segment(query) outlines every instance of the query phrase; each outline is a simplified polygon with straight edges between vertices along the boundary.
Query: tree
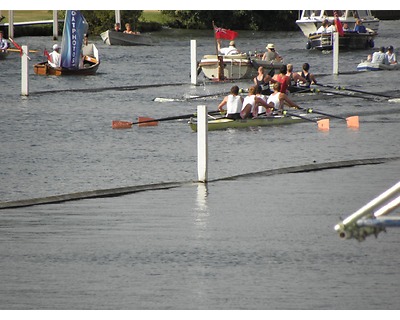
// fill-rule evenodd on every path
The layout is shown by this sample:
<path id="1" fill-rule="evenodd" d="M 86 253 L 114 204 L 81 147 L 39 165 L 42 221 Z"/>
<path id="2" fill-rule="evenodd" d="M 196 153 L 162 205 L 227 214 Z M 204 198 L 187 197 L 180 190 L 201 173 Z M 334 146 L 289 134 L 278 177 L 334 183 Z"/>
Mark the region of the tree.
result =
<path id="1" fill-rule="evenodd" d="M 297 18 L 297 11 L 279 10 L 269 10 L 265 11 L 261 10 L 238 10 L 234 11 L 224 10 L 178 10 L 174 11 L 170 10 L 163 10 L 162 13 L 174 18 L 176 22 L 174 26 L 179 28 L 194 29 L 205 29 L 212 28 L 212 21 L 214 21 L 217 26 L 231 29 L 246 30 L 275 31 L 281 31 L 296 30 L 297 26 L 295 22 Z"/>

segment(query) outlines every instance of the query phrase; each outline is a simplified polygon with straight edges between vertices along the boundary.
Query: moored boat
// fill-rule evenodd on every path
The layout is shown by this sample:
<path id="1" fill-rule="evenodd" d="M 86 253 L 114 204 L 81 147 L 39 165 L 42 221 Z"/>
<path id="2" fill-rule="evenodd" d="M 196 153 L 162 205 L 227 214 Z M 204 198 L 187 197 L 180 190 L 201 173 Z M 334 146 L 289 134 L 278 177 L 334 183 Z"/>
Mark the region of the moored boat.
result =
<path id="1" fill-rule="evenodd" d="M 275 115 L 271 116 L 262 116 L 257 118 L 251 119 L 252 118 L 235 120 L 226 118 L 210 119 L 208 121 L 208 131 L 229 129 L 230 128 L 246 128 L 264 126 L 279 125 L 283 125 L 292 124 L 305 121 L 304 117 L 302 117 L 306 115 L 300 115 L 302 118 L 290 115 Z M 188 123 L 192 130 L 196 132 L 197 130 L 197 118 L 190 118 Z"/>
<path id="2" fill-rule="evenodd" d="M 365 27 L 370 29 L 376 33 L 378 32 L 380 20 L 372 15 L 371 10 L 301 10 L 301 16 L 296 22 L 296 23 L 306 37 L 317 32 L 318 29 L 322 24 L 324 20 L 328 20 L 332 24 L 334 23 L 335 13 L 336 12 L 342 24 L 348 23 L 349 29 L 354 29 L 356 21 L 356 19 L 361 19 Z"/>
<path id="3" fill-rule="evenodd" d="M 100 34 L 100 35 L 104 43 L 108 45 L 132 46 L 137 46 L 141 45 L 148 46 L 154 45 L 152 39 L 148 36 L 140 34 L 130 34 L 116 31 L 112 30 L 108 30 Z"/>
<path id="4" fill-rule="evenodd" d="M 360 71 L 370 71 L 389 70 L 400 70 L 400 65 L 398 64 L 391 64 L 373 63 L 368 61 L 364 61 L 359 64 L 358 63 L 357 70 Z"/>

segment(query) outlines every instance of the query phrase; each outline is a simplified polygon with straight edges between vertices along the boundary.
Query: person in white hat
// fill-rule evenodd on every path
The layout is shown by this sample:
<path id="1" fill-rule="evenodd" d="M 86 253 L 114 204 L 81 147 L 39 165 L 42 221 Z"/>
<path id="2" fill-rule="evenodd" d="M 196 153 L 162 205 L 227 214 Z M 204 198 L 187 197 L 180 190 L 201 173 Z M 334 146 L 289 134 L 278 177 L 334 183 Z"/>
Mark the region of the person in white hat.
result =
<path id="1" fill-rule="evenodd" d="M 221 41 L 219 38 L 217 42 L 219 54 L 220 53 L 224 55 L 231 55 L 238 54 L 240 53 L 237 49 L 233 40 L 229 42 L 229 47 L 227 47 L 221 48 Z"/>
<path id="2" fill-rule="evenodd" d="M 262 60 L 269 61 L 282 61 L 283 59 L 275 49 L 275 48 L 274 44 L 270 43 L 266 46 L 267 51 L 264 54 L 262 58 Z"/>
<path id="3" fill-rule="evenodd" d="M 49 59 L 48 62 L 52 67 L 60 67 L 61 59 L 61 54 L 59 53 L 60 49 L 60 48 L 57 43 L 53 45 L 53 50 L 50 54 L 51 62 Z"/>

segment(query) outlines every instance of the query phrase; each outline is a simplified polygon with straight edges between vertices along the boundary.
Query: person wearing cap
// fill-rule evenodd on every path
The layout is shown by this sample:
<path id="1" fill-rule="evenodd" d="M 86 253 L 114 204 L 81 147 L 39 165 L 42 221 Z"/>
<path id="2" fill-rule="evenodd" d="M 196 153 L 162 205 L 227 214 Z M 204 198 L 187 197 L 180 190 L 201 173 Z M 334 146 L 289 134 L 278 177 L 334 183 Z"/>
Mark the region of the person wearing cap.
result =
<path id="1" fill-rule="evenodd" d="M 396 55 L 393 50 L 393 45 L 392 47 L 391 45 L 387 47 L 386 57 L 387 57 L 389 64 L 397 64 L 397 60 Z"/>
<path id="2" fill-rule="evenodd" d="M 283 59 L 275 49 L 275 48 L 274 44 L 270 43 L 266 46 L 267 51 L 264 54 L 262 58 L 262 60 L 269 61 L 274 61 L 274 60 L 278 61 L 282 61 Z"/>
<path id="3" fill-rule="evenodd" d="M 233 40 L 229 42 L 229 47 L 227 47 L 221 48 L 221 41 L 219 38 L 217 42 L 218 51 L 223 55 L 233 55 L 241 53 L 237 50 L 237 49 L 235 45 L 235 41 L 233 41 Z"/>
<path id="4" fill-rule="evenodd" d="M 385 53 L 385 47 L 380 47 L 379 52 L 375 52 L 373 53 L 371 62 L 374 63 L 385 64 L 389 64 L 388 58 L 386 54 Z"/>
<path id="5" fill-rule="evenodd" d="M 48 62 L 52 67 L 60 67 L 61 61 L 61 54 L 59 53 L 60 49 L 60 48 L 57 43 L 53 45 L 53 50 L 50 54 L 51 62 L 49 59 Z"/>

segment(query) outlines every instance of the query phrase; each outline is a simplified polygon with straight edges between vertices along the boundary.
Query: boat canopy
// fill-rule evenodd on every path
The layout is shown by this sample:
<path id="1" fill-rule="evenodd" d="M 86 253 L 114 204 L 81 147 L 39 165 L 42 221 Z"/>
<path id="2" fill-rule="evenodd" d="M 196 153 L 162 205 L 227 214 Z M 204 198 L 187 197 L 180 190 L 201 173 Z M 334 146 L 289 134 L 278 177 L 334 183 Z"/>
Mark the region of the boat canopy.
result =
<path id="1" fill-rule="evenodd" d="M 326 19 L 331 20 L 334 16 L 334 12 L 337 12 L 339 18 L 346 19 L 352 18 L 369 19 L 373 18 L 373 17 L 370 10 L 303 10 L 301 16 L 301 20 L 321 20 Z"/>

